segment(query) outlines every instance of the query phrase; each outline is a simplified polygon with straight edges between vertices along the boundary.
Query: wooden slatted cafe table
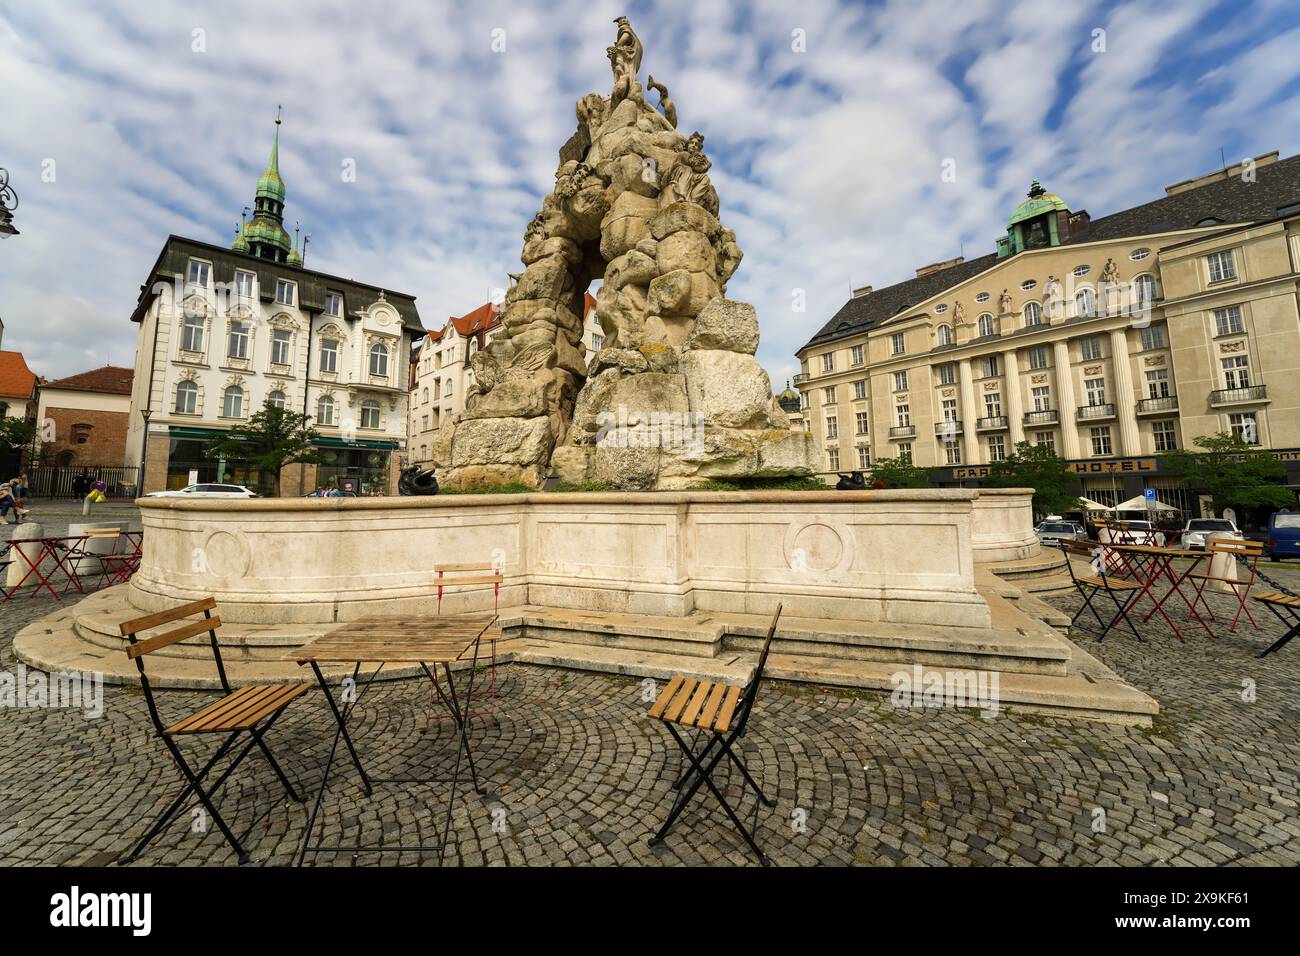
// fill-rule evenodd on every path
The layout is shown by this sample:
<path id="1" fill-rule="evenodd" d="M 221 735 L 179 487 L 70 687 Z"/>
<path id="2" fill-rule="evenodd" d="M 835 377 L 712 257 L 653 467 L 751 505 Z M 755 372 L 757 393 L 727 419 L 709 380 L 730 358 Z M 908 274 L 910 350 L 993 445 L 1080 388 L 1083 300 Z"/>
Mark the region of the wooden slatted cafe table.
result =
<path id="1" fill-rule="evenodd" d="M 340 740 L 346 745 L 368 797 L 375 783 L 451 783 L 451 788 L 441 842 L 437 847 L 439 864 L 444 857 L 463 757 L 467 760 L 474 789 L 482 795 L 469 743 L 467 712 L 461 705 L 452 668 L 453 664 L 469 665 L 469 678 L 465 702 L 471 698 L 482 636 L 497 620 L 495 613 L 487 613 L 418 618 L 376 615 L 344 624 L 286 656 L 302 665 L 311 665 L 336 721 L 337 729 L 298 859 L 300 866 L 309 852 L 419 852 L 433 848 L 417 846 L 367 847 L 327 846 L 310 842 Z M 418 664 L 453 717 L 459 739 L 455 764 L 451 778 L 408 777 L 372 778 L 365 771 L 347 727 L 349 717 L 384 666 L 391 664 Z M 350 690 L 345 689 L 341 708 L 321 669 L 320 664 L 354 664 Z M 362 665 L 377 665 L 361 688 L 355 684 Z M 436 674 L 441 665 L 447 688 L 444 692 Z"/>

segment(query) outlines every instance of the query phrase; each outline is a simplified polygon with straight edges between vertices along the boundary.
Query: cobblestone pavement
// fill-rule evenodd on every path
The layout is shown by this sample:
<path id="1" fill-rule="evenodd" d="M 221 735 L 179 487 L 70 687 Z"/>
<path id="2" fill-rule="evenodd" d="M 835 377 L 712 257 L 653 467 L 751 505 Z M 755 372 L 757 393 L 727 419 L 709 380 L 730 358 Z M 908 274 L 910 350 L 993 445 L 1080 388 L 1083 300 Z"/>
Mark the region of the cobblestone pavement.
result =
<path id="1" fill-rule="evenodd" d="M 1193 634 L 1184 646 L 1152 624 L 1145 645 L 1114 634 L 1101 645 L 1080 636 L 1088 649 L 1163 704 L 1154 729 L 1139 730 L 1004 711 L 992 720 L 957 710 L 896 711 L 882 695 L 767 684 L 743 745 L 745 758 L 779 806 L 758 812 L 759 840 L 777 864 L 931 865 L 1278 864 L 1300 863 L 1297 769 L 1300 745 L 1300 640 L 1266 660 L 1254 657 L 1269 638 L 1248 627 L 1212 640 Z M 518 665 L 504 669 L 504 699 L 495 718 L 480 718 L 476 756 L 489 796 L 457 795 L 448 864 L 753 864 L 713 798 L 697 797 L 661 849 L 644 842 L 667 811 L 678 754 L 662 725 L 646 719 L 642 685 L 631 679 Z M 140 690 L 106 686 L 103 717 L 90 721 L 74 710 L 0 710 L 0 864 L 106 864 L 134 843 L 179 785 L 180 776 L 151 731 Z M 325 841 L 367 846 L 433 841 L 447 806 L 445 786 L 380 786 L 369 800 L 347 776 L 334 776 L 322 813 Z M 407 775 L 418 762 L 452 755 L 450 725 L 433 714 L 428 683 L 405 681 L 377 687 L 354 722 L 370 767 L 377 775 Z M 259 863 L 289 864 L 304 834 L 306 810 L 286 800 L 267 764 L 251 756 L 222 794 L 219 805 Z M 292 779 L 314 793 L 334 728 L 316 691 L 295 702 L 267 737 Z M 137 864 L 231 865 L 235 859 L 217 831 L 193 833 L 188 821 L 174 821 Z M 54 599 L 23 597 L 0 609 L 0 672 L 16 672 L 10 641 L 16 629 L 53 609 Z M 417 855 L 319 855 L 317 865 L 415 864 Z M 182 715 L 213 699 L 209 694 L 170 692 L 161 695 L 166 714 Z M 755 800 L 747 796 L 741 812 L 752 820 Z M 184 741 L 207 754 L 212 741 Z M 1246 681 L 1253 682 L 1254 700 L 1242 699 Z"/>

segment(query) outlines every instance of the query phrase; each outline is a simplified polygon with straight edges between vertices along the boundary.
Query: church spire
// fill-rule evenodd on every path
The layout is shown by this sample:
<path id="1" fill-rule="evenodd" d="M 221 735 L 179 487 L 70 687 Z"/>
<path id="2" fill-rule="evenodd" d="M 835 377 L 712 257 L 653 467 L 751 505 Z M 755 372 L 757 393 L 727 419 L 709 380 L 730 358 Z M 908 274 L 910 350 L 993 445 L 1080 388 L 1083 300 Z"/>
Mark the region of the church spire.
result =
<path id="1" fill-rule="evenodd" d="M 279 133 L 282 120 L 279 107 L 277 108 L 274 138 L 267 168 L 257 182 L 252 218 L 246 222 L 232 247 L 238 251 L 245 251 L 239 247 L 244 246 L 250 254 L 279 262 L 286 261 L 292 249 L 291 240 L 283 225 L 283 213 L 285 197 L 285 188 L 278 169 Z"/>

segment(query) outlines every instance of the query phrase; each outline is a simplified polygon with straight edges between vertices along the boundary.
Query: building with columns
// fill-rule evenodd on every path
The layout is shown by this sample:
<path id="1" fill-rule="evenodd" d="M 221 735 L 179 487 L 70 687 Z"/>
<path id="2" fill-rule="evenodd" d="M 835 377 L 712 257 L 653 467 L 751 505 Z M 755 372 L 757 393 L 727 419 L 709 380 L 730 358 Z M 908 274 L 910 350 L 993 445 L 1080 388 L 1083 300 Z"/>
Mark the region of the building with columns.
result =
<path id="1" fill-rule="evenodd" d="M 307 239 L 291 239 L 283 224 L 285 189 L 278 170 L 279 118 L 268 168 L 258 180 L 252 215 L 240 223 L 230 248 L 170 235 L 146 278 L 131 319 L 139 327 L 124 464 L 144 467 L 143 492 L 183 487 L 192 481 L 240 483 L 256 489 L 267 481 L 252 462 L 209 458 L 205 451 L 213 436 L 246 422 L 268 402 L 303 413 L 318 433 L 322 465 L 288 465 L 281 476 L 281 495 L 302 494 L 335 480 L 359 493 L 393 490 L 406 438 L 410 349 L 425 334 L 412 296 L 304 268 Z"/>
<path id="2" fill-rule="evenodd" d="M 1050 446 L 1070 462 L 1087 496 L 1112 505 L 1154 487 L 1160 499 L 1196 514 L 1201 510 L 1176 475 L 1161 473 L 1157 456 L 1213 432 L 1234 432 L 1286 462 L 1290 486 L 1300 488 L 1300 156 L 1280 160 L 1274 153 L 1168 187 L 1164 198 L 1095 219 L 1035 183 L 1011 217 L 993 252 L 973 260 L 954 259 L 917 269 L 916 277 L 883 289 L 860 288 L 797 354 L 802 365 L 796 383 L 827 472 L 868 467 L 874 458 L 910 457 L 941 485 L 973 485 L 1020 440 Z"/>

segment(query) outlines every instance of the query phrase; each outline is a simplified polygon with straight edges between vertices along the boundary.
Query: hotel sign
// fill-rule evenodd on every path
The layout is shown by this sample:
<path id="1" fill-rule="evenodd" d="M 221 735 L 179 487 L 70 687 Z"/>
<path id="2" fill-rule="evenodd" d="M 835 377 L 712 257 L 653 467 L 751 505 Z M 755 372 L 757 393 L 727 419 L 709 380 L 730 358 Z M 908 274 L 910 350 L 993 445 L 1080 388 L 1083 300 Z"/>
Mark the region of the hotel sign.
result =
<path id="1" fill-rule="evenodd" d="M 1067 471 L 1081 475 L 1152 472 L 1157 468 L 1156 458 L 1150 459 L 1107 459 L 1079 461 L 1070 462 L 1067 467 Z"/>

